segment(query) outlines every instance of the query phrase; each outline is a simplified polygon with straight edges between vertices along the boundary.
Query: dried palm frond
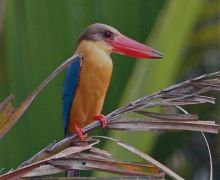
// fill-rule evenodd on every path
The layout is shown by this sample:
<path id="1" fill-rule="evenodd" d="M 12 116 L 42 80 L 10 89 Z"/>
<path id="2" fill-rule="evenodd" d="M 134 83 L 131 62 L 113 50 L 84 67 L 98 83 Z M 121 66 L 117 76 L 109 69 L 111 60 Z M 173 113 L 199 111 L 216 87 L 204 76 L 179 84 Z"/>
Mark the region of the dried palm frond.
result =
<path id="1" fill-rule="evenodd" d="M 129 145 L 118 140 L 108 137 L 95 137 L 86 139 L 86 143 L 78 141 L 77 133 L 57 142 L 52 143 L 43 149 L 16 169 L 0 176 L 1 179 L 17 178 L 22 177 L 30 177 L 48 175 L 73 169 L 86 170 L 100 170 L 127 176 L 143 176 L 154 179 L 163 179 L 165 174 L 177 179 L 184 179 L 168 168 L 144 153 Z M 220 72 L 216 72 L 211 74 L 207 74 L 169 87 L 160 91 L 144 97 L 125 105 L 106 115 L 107 123 L 107 128 L 119 130 L 139 131 L 160 130 L 178 131 L 182 130 L 208 132 L 209 133 L 218 133 L 220 126 L 213 121 L 201 121 L 197 114 L 183 114 L 178 112 L 170 114 L 150 112 L 150 108 L 155 107 L 172 107 L 206 103 L 215 103 L 215 98 L 202 95 L 210 91 L 220 91 Z M 31 94 L 18 108 L 14 110 L 11 104 L 13 97 L 9 96 L 5 101 L 0 104 L 0 137 L 4 136 L 18 120 L 30 105 L 40 91 L 58 74 L 69 64 L 80 56 L 74 55 L 62 64 L 44 81 Z M 111 158 L 111 153 L 94 147 L 101 141 L 96 139 L 103 138 L 114 141 L 120 146 L 141 157 L 151 164 L 145 164 L 119 161 Z M 100 126 L 98 121 L 90 124 L 83 129 L 86 134 Z M 137 117 L 126 117 L 130 113 L 141 114 L 143 118 Z"/>

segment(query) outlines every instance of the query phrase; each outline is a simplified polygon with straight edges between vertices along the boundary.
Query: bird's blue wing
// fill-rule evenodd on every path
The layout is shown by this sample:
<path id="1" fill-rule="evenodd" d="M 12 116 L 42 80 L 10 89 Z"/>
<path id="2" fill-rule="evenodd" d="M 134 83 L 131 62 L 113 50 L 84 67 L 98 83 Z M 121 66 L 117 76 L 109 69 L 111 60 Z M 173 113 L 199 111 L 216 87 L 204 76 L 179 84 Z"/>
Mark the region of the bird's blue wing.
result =
<path id="1" fill-rule="evenodd" d="M 65 79 L 64 83 L 63 100 L 63 115 L 64 125 L 65 133 L 68 125 L 69 116 L 72 104 L 76 90 L 78 83 L 80 70 L 81 62 L 81 58 L 78 56 L 76 60 L 71 64 L 68 67 L 66 71 Z"/>

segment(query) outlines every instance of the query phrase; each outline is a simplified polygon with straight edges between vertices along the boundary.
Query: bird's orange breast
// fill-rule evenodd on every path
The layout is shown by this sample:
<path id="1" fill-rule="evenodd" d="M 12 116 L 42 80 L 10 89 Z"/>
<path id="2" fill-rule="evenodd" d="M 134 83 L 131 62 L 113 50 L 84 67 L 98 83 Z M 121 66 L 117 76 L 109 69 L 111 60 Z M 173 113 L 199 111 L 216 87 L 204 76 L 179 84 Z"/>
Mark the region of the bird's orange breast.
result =
<path id="1" fill-rule="evenodd" d="M 88 124 L 93 121 L 93 117 L 101 113 L 102 108 L 107 89 L 108 88 L 112 72 L 112 61 L 109 55 L 108 46 L 103 43 L 86 41 L 84 40 L 78 45 L 77 52 L 83 57 L 81 67 L 78 84 L 73 102 L 70 113 L 70 117 L 68 125 L 68 132 L 74 132 L 74 128 L 73 124 L 76 123 L 81 129 Z"/>

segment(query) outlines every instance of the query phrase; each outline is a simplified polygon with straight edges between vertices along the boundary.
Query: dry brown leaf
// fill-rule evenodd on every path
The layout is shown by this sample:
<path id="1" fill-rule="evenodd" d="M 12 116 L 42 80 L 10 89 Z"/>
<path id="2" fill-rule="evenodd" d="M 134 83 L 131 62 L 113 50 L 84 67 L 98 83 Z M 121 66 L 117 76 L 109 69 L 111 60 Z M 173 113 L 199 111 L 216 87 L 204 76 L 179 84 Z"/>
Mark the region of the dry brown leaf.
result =
<path id="1" fill-rule="evenodd" d="M 121 118 L 121 119 L 111 122 L 108 123 L 106 127 L 117 130 L 137 131 L 141 131 L 160 130 L 179 131 L 179 130 L 186 131 L 201 131 L 211 133 L 218 133 L 218 131 L 220 127 L 220 125 L 215 124 L 215 122 L 211 121 L 181 121 L 161 120 L 148 120 L 140 119 L 124 118 L 126 119 Z"/>
<path id="2" fill-rule="evenodd" d="M 150 156 L 139 150 L 132 146 L 121 141 L 117 139 L 103 136 L 94 136 L 94 138 L 103 138 L 109 140 L 110 140 L 116 143 L 120 146 L 129 151 L 139 156 L 148 162 L 159 168 L 160 170 L 169 176 L 175 179 L 182 180 L 184 180 L 184 178 L 183 178 L 170 169 L 164 165 L 162 164 L 158 161 L 154 159 Z"/>
<path id="3" fill-rule="evenodd" d="M 89 149 L 96 144 L 100 142 L 98 140 L 94 140 L 93 143 L 82 146 L 74 146 L 67 148 L 64 150 L 53 156 L 37 162 L 31 164 L 17 169 L 9 172 L 0 176 L 0 179 L 2 180 L 6 180 L 11 179 L 9 180 L 17 179 L 21 178 L 23 176 L 27 173 L 36 168 L 47 163 L 52 160 L 62 158 L 73 154 L 78 153 L 82 151 L 88 150 Z"/>
<path id="4" fill-rule="evenodd" d="M 56 69 L 48 76 L 48 78 L 43 81 L 27 98 L 14 110 L 11 104 L 12 98 L 12 96 L 9 96 L 4 102 L 0 104 L 0 139 L 4 137 L 4 136 L 15 124 L 20 118 L 27 109 L 31 104 L 36 97 L 47 84 L 55 77 L 61 72 L 70 64 L 78 58 L 81 58 L 76 54 L 74 55 L 65 61 Z"/>
<path id="5" fill-rule="evenodd" d="M 15 96 L 11 95 L 7 97 L 0 105 L 0 140 L 2 136 L 2 134 L 5 134 L 10 123 L 10 118 L 9 118 L 12 114 L 14 110 L 13 106 L 12 105 L 12 101 L 14 97 Z"/>
<path id="6" fill-rule="evenodd" d="M 68 170 L 72 169 L 85 170 L 95 170 L 108 172 L 123 175 L 129 175 L 144 176 L 148 176 L 163 177 L 163 174 L 161 174 L 158 168 L 152 165 L 148 165 L 137 163 L 130 163 L 119 161 L 112 160 L 108 159 L 92 159 L 91 156 L 85 157 L 76 156 L 73 158 L 69 158 L 54 160 L 49 161 L 49 164 L 62 169 Z"/>
<path id="7" fill-rule="evenodd" d="M 173 120 L 178 121 L 176 120 L 183 121 L 194 121 L 198 120 L 198 115 L 194 114 L 167 114 L 159 113 L 144 111 L 133 111 L 136 113 L 144 115 L 148 117 L 154 118 L 156 119 L 169 120 Z"/>

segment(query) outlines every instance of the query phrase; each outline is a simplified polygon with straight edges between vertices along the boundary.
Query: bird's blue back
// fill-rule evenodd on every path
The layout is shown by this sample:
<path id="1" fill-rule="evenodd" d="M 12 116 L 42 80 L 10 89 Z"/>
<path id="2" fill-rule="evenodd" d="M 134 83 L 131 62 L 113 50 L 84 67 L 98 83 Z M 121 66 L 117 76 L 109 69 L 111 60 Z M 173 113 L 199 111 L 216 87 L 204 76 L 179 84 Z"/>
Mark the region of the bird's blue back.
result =
<path id="1" fill-rule="evenodd" d="M 71 64 L 68 67 L 66 71 L 65 79 L 64 83 L 63 100 L 63 115 L 64 125 L 65 133 L 68 125 L 69 116 L 71 108 L 76 90 L 78 83 L 80 70 L 81 58 L 78 56 L 76 60 Z"/>

